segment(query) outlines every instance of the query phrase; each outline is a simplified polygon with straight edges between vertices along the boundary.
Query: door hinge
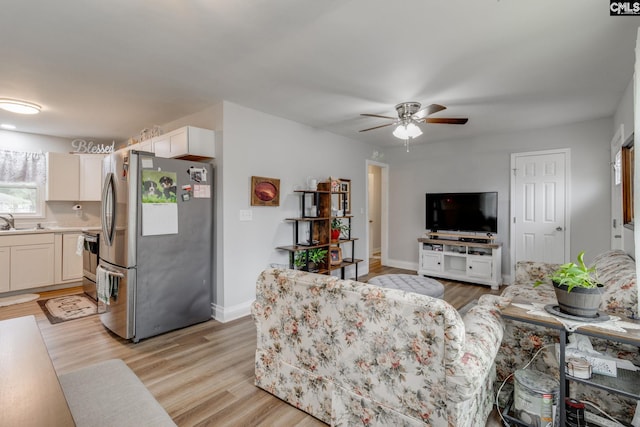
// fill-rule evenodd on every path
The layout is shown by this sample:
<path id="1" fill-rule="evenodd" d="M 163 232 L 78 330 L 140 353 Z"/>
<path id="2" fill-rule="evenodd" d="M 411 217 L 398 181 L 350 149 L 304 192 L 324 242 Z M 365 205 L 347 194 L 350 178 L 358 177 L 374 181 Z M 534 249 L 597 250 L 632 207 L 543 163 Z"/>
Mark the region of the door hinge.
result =
<path id="1" fill-rule="evenodd" d="M 516 217 L 513 217 L 513 222 L 515 225 L 516 221 Z"/>
<path id="2" fill-rule="evenodd" d="M 513 171 L 513 175 L 516 176 L 517 176 L 517 169 L 516 168 L 512 169 Z"/>

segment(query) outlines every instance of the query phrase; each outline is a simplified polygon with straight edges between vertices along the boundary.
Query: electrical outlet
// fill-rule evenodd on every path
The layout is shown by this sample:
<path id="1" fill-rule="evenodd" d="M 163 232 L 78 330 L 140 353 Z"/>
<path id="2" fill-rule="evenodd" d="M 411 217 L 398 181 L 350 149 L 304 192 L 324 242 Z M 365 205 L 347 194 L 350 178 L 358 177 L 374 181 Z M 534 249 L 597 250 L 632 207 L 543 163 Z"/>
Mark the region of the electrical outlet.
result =
<path id="1" fill-rule="evenodd" d="M 602 416 L 594 414 L 590 412 L 586 411 L 585 414 L 585 420 L 591 424 L 596 426 L 607 427 L 624 427 L 624 425 L 620 423 L 611 420 Z"/>

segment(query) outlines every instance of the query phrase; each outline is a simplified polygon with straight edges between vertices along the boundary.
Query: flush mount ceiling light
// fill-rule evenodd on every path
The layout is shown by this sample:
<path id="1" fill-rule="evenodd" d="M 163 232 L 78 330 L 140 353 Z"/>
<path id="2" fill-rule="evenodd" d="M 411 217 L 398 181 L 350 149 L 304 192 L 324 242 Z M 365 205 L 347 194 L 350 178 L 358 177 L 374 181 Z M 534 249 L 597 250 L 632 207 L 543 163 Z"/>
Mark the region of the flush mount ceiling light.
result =
<path id="1" fill-rule="evenodd" d="M 14 113 L 23 114 L 36 114 L 40 112 L 41 106 L 30 102 L 19 100 L 3 98 L 0 98 L 0 108 Z"/>

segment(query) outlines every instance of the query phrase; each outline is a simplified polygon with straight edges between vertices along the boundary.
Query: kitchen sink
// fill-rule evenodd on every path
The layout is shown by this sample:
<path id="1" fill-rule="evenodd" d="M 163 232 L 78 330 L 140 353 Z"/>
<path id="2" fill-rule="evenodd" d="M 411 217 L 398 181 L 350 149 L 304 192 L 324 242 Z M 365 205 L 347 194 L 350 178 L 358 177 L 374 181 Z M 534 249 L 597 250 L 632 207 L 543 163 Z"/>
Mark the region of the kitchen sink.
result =
<path id="1" fill-rule="evenodd" d="M 32 227 L 19 227 L 7 229 L 0 229 L 0 234 L 6 234 L 22 232 L 35 231 L 43 231 L 48 229 L 45 227 L 30 226 Z"/>

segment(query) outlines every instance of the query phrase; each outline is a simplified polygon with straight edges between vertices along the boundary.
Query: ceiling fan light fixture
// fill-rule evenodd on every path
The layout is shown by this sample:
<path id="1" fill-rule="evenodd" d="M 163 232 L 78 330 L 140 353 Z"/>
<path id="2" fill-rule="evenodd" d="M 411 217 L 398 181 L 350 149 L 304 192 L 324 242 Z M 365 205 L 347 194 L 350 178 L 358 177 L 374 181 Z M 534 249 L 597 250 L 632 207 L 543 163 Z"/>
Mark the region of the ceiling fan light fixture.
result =
<path id="1" fill-rule="evenodd" d="M 21 114 L 37 114 L 41 111 L 41 106 L 31 102 L 19 100 L 4 98 L 0 98 L 0 108 L 14 113 Z"/>
<path id="2" fill-rule="evenodd" d="M 419 136 L 423 133 L 419 127 L 413 122 L 410 122 L 405 124 L 403 123 L 399 124 L 393 132 L 394 136 L 400 139 L 406 140 L 411 138 L 415 138 Z"/>

